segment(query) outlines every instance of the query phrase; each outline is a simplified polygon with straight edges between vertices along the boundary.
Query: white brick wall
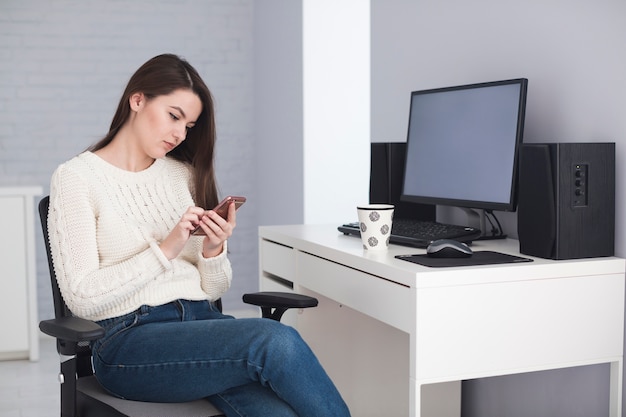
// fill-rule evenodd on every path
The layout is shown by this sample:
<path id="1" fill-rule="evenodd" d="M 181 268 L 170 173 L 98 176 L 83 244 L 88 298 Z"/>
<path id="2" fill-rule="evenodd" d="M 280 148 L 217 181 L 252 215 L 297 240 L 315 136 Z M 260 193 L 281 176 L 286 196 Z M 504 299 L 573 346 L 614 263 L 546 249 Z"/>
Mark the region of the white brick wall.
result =
<path id="1" fill-rule="evenodd" d="M 0 186 L 39 185 L 48 193 L 50 175 L 58 164 L 72 157 L 105 134 L 123 88 L 133 71 L 146 60 L 160 53 L 171 52 L 185 57 L 200 72 L 215 96 L 218 128 L 217 171 L 221 192 L 247 195 L 250 201 L 239 213 L 237 230 L 229 245 L 235 274 L 232 289 L 224 299 L 227 309 L 240 308 L 241 293 L 257 289 L 257 231 L 255 211 L 255 142 L 252 136 L 253 0 L 54 0 L 0 0 Z M 49 318 L 53 315 L 43 240 L 37 227 L 37 252 L 39 318 Z"/>

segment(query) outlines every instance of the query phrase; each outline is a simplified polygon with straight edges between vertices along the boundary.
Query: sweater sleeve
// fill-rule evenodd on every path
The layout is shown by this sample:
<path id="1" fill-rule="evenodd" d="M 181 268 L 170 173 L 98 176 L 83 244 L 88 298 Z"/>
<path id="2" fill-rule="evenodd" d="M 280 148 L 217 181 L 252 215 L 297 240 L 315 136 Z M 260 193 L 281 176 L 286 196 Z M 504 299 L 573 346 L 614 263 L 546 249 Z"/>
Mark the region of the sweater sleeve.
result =
<path id="1" fill-rule="evenodd" d="M 49 241 L 57 280 L 65 302 L 75 315 L 83 317 L 97 316 L 121 300 L 137 297 L 140 288 L 163 272 L 168 266 L 156 252 L 158 248 L 151 247 L 150 242 L 146 242 L 145 249 L 116 264 L 100 267 L 96 226 L 98 212 L 90 197 L 89 188 L 79 174 L 61 165 L 52 176 L 50 191 L 50 204 L 48 218 Z"/>
<path id="2" fill-rule="evenodd" d="M 205 258 L 202 254 L 202 243 L 205 237 L 198 237 L 192 236 L 193 243 L 191 245 L 191 262 L 195 263 L 200 274 L 201 287 L 209 300 L 214 301 L 222 297 L 230 288 L 232 280 L 232 268 L 229 260 L 227 256 L 227 241 L 224 242 L 222 253 L 217 256 L 212 258 Z M 193 195 L 194 185 L 191 174 L 187 179 L 187 183 L 191 194 Z"/>
<path id="3" fill-rule="evenodd" d="M 221 297 L 230 287 L 232 279 L 232 269 L 229 261 L 227 257 L 227 242 L 224 242 L 222 253 L 216 257 L 210 258 L 203 258 L 201 248 L 198 254 L 198 261 L 197 266 L 201 276 L 201 286 L 203 290 L 207 295 L 210 300 L 215 300 Z"/>

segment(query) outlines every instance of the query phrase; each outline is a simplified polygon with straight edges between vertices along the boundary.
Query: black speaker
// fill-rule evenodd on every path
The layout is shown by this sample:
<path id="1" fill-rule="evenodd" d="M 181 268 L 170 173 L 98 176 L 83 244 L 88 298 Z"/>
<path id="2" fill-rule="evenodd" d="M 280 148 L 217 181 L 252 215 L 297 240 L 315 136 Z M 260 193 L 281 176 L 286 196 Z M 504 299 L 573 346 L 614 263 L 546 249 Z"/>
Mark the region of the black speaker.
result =
<path id="1" fill-rule="evenodd" d="M 400 142 L 380 142 L 371 144 L 370 188 L 369 199 L 371 203 L 377 203 L 392 204 L 395 206 L 394 213 L 395 218 L 435 221 L 436 209 L 435 205 L 419 204 L 400 201 L 400 197 L 402 189 L 406 159 L 406 143 Z"/>
<path id="2" fill-rule="evenodd" d="M 518 209 L 518 232 L 521 254 L 551 259 L 570 259 L 609 256 L 614 255 L 615 221 L 615 143 L 548 143 L 544 144 L 523 144 L 520 151 Z"/>

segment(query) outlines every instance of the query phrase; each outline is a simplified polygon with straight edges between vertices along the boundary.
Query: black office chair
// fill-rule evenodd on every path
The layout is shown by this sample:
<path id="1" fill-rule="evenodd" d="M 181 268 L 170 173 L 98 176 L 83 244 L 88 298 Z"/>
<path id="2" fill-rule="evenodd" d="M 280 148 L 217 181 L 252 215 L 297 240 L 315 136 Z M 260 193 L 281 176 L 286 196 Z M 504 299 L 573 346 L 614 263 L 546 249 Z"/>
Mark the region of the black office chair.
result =
<path id="1" fill-rule="evenodd" d="M 57 338 L 57 349 L 61 361 L 59 379 L 61 386 L 61 417 L 156 417 L 160 416 L 177 417 L 202 417 L 223 416 L 223 414 L 206 399 L 183 403 L 152 403 L 124 400 L 108 394 L 100 385 L 93 374 L 90 343 L 104 335 L 104 329 L 95 322 L 72 316 L 61 295 L 53 266 L 48 236 L 47 219 L 49 203 L 49 197 L 45 196 L 39 203 L 39 211 L 48 260 L 52 289 L 55 315 L 54 319 L 41 321 L 39 325 L 41 332 Z M 285 311 L 291 308 L 305 308 L 317 306 L 318 302 L 315 298 L 297 294 L 277 292 L 259 292 L 243 295 L 244 302 L 261 307 L 263 317 L 279 321 Z M 221 299 L 217 303 L 221 311 Z"/>

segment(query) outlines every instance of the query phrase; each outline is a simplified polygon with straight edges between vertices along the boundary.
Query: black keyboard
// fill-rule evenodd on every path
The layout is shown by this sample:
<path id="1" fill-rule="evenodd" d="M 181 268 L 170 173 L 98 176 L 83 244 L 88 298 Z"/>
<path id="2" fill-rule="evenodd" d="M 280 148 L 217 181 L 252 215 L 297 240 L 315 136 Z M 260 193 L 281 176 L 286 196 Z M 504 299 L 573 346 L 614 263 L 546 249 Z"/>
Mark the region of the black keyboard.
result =
<path id="1" fill-rule="evenodd" d="M 434 241 L 440 239 L 453 239 L 462 242 L 468 243 L 480 237 L 481 231 L 476 228 L 435 222 L 405 219 L 393 219 L 392 230 L 389 242 L 397 244 L 425 248 Z M 339 231 L 347 235 L 360 236 L 359 223 L 355 222 L 342 225 L 338 227 Z"/>

